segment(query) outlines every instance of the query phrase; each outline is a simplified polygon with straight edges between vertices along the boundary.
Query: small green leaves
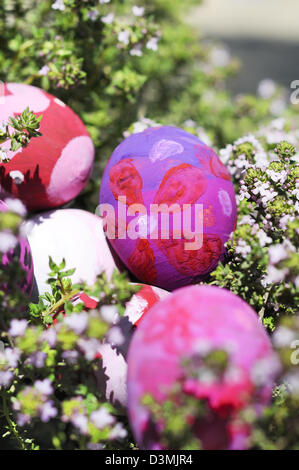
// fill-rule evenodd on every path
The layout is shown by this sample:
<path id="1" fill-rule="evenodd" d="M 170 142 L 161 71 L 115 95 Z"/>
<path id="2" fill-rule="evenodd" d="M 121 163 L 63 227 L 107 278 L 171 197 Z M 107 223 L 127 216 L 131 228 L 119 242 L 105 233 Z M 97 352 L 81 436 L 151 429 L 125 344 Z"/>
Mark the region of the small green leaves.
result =
<path id="1" fill-rule="evenodd" d="M 28 106 L 21 114 L 15 117 L 10 117 L 8 123 L 1 128 L 0 133 L 0 144 L 10 139 L 10 151 L 16 151 L 22 147 L 27 147 L 31 139 L 42 135 L 39 131 L 42 116 L 37 117 L 33 112 L 29 110 Z M 9 161 L 9 157 L 3 156 L 1 161 L 5 163 Z M 9 131 L 12 127 L 13 132 Z"/>

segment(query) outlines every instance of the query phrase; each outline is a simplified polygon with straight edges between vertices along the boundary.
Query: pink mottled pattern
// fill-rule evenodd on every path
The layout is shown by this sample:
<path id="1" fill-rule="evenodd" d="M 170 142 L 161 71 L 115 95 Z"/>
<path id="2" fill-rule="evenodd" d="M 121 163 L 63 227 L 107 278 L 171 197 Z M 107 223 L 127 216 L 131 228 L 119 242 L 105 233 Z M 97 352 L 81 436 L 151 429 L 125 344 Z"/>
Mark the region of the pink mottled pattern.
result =
<path id="1" fill-rule="evenodd" d="M 94 154 L 93 144 L 90 135 L 80 118 L 65 104 L 54 96 L 36 87 L 14 83 L 6 83 L 4 87 L 4 102 L 0 107 L 0 123 L 18 115 L 28 107 L 32 111 L 42 118 L 40 126 L 41 137 L 31 139 L 29 145 L 14 152 L 9 151 L 10 142 L 0 143 L 0 148 L 5 148 L 8 152 L 9 162 L 0 164 L 0 195 L 7 194 L 17 197 L 24 203 L 29 211 L 45 210 L 65 204 L 77 196 L 87 183 L 92 169 Z M 25 179 L 19 185 L 11 177 L 11 171 L 20 171 Z"/>
<path id="2" fill-rule="evenodd" d="M 197 349 L 207 344 L 214 349 L 230 349 L 230 362 L 236 374 L 223 382 L 208 384 L 200 381 L 195 384 L 190 380 L 185 386 L 198 398 L 206 401 L 215 414 L 214 423 L 198 422 L 198 435 L 204 438 L 205 449 L 219 448 L 240 449 L 245 448 L 248 431 L 247 426 L 233 424 L 231 418 L 252 399 L 257 408 L 264 405 L 270 399 L 274 376 L 277 371 L 277 364 L 268 336 L 251 307 L 238 297 L 226 290 L 211 286 L 192 286 L 177 290 L 169 297 L 156 304 L 147 314 L 137 331 L 130 346 L 128 358 L 128 400 L 130 421 L 137 441 L 143 448 L 152 449 L 159 444 L 159 440 L 147 425 L 148 413 L 141 403 L 141 398 L 149 392 L 159 401 L 163 402 L 170 387 L 174 385 L 182 373 L 180 360 L 195 353 Z M 263 366 L 263 386 L 258 386 L 254 373 Z M 224 420 L 221 415 L 224 408 L 229 411 Z"/>

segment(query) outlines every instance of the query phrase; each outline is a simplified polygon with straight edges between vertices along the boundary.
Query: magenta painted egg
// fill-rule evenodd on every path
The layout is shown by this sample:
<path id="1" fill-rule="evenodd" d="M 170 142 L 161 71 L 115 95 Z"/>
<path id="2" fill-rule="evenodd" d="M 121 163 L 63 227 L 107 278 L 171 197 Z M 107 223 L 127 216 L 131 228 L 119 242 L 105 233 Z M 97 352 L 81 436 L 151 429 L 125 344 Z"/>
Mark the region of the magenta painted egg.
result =
<path id="1" fill-rule="evenodd" d="M 0 104 L 0 123 L 7 122 L 10 117 L 14 117 L 23 112 L 27 107 L 38 116 L 43 115 L 40 128 L 41 137 L 32 138 L 28 146 L 20 149 L 15 152 L 8 151 L 9 163 L 0 163 L 0 187 L 2 192 L 18 197 L 26 205 L 27 209 L 33 211 L 53 208 L 65 204 L 77 196 L 87 183 L 91 172 L 94 156 L 94 150 L 92 141 L 86 128 L 80 118 L 67 106 L 60 100 L 38 88 L 22 84 L 6 83 L 4 89 L 3 104 Z M 0 145 L 1 150 L 9 148 L 11 143 L 7 142 Z"/>
<path id="2" fill-rule="evenodd" d="M 59 265 L 64 257 L 66 263 L 66 269 L 76 269 L 71 278 L 73 283 L 84 281 L 91 286 L 96 280 L 97 276 L 105 272 L 109 280 L 117 266 L 111 253 L 103 230 L 102 221 L 98 216 L 83 210 L 75 209 L 61 209 L 41 213 L 29 219 L 26 223 L 26 228 L 34 262 L 34 274 L 35 286 L 33 294 L 36 302 L 37 296 L 49 291 L 48 279 L 50 270 L 49 265 L 49 255 L 55 263 Z"/>
<path id="3" fill-rule="evenodd" d="M 127 351 L 132 338 L 137 326 L 139 327 L 150 308 L 160 300 L 169 295 L 169 293 L 159 288 L 146 285 L 142 285 L 140 291 L 133 295 L 131 299 L 127 304 L 124 316 L 117 320 L 113 328 L 119 328 L 123 340 L 118 344 L 113 344 L 113 341 L 103 343 L 99 351 L 101 356 L 102 365 L 99 370 L 97 377 L 99 388 L 105 396 L 107 400 L 116 406 L 121 410 L 125 409 L 127 405 L 127 388 L 126 384 L 127 374 Z"/>
<path id="4" fill-rule="evenodd" d="M 247 424 L 243 422 L 240 412 L 249 404 L 259 412 L 270 398 L 274 380 L 279 368 L 279 364 L 272 350 L 270 339 L 252 308 L 237 296 L 226 290 L 212 286 L 188 286 L 177 291 L 151 308 L 137 330 L 130 345 L 128 357 L 128 404 L 130 421 L 136 440 L 143 449 L 167 449 L 170 444 L 163 434 L 163 423 L 154 420 L 151 408 L 145 405 L 143 399 L 148 393 L 161 406 L 170 396 L 180 412 L 185 399 L 192 398 L 198 400 L 198 409 L 204 414 L 190 416 L 186 410 L 185 419 L 193 436 L 200 441 L 203 449 L 244 449 L 248 445 L 247 440 L 250 430 Z M 227 355 L 227 365 L 218 370 L 211 358 L 212 351 L 224 351 Z M 174 387 L 179 387 L 173 396 Z"/>
<path id="5" fill-rule="evenodd" d="M 105 220 L 106 232 L 111 244 L 123 262 L 140 281 L 170 290 L 204 279 L 215 267 L 224 254 L 224 244 L 235 227 L 236 217 L 236 205 L 234 189 L 228 172 L 215 153 L 195 136 L 175 127 L 156 127 L 130 136 L 117 147 L 110 158 L 103 176 L 100 193 L 101 212 Z"/>
<path id="6" fill-rule="evenodd" d="M 33 278 L 33 262 L 29 244 L 25 236 L 20 236 L 14 241 L 14 237 L 11 233 L 4 230 L 5 231 L 0 232 L 0 268 L 6 270 L 14 264 L 17 270 L 21 269 L 20 281 L 19 281 L 18 286 L 24 293 L 30 295 L 32 290 Z M 0 290 L 10 291 L 12 287 L 15 287 L 15 273 L 13 273 L 11 280 L 7 283 L 0 280 Z M 10 208 L 2 201 L 0 201 L 0 220 L 1 218 L 1 214 L 10 210 Z M 8 248 L 6 251 L 5 246 Z"/>

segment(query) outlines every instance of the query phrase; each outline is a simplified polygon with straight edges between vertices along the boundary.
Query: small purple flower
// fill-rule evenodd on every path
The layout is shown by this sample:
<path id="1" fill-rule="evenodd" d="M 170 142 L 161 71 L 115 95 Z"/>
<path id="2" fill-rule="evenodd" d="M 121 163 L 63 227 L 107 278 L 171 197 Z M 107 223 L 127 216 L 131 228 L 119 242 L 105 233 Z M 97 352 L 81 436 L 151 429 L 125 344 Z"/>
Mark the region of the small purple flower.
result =
<path id="1" fill-rule="evenodd" d="M 17 423 L 19 426 L 23 426 L 28 423 L 29 423 L 31 418 L 30 415 L 26 415 L 26 414 L 19 413 L 17 416 Z"/>
<path id="2" fill-rule="evenodd" d="M 54 348 L 56 344 L 57 335 L 55 329 L 53 328 L 49 328 L 49 329 L 42 333 L 41 338 L 42 341 L 46 341 L 52 349 L 53 348 Z"/>
<path id="3" fill-rule="evenodd" d="M 10 327 L 9 331 L 8 331 L 11 336 L 15 337 L 22 336 L 24 335 L 28 324 L 26 320 L 24 319 L 20 320 L 14 319 L 10 322 Z"/>
<path id="4" fill-rule="evenodd" d="M 17 367 L 18 362 L 20 357 L 20 352 L 17 348 L 11 349 L 13 348 L 6 348 L 5 351 L 5 358 L 9 366 L 14 368 Z"/>
<path id="5" fill-rule="evenodd" d="M 85 311 L 81 313 L 76 313 L 66 317 L 64 320 L 65 324 L 77 334 L 79 335 L 82 334 L 87 327 L 88 325 L 88 315 Z"/>
<path id="6" fill-rule="evenodd" d="M 74 426 L 79 429 L 82 434 L 87 434 L 88 428 L 88 420 L 86 416 L 80 413 L 76 413 L 71 417 L 71 421 Z"/>
<path id="7" fill-rule="evenodd" d="M 37 368 L 42 368 L 44 365 L 47 355 L 46 353 L 39 351 L 37 351 L 30 355 L 27 362 Z"/>
<path id="8" fill-rule="evenodd" d="M 87 18 L 88 18 L 92 21 L 94 21 L 98 18 L 99 14 L 97 10 L 90 10 L 89 12 L 88 10 L 87 16 L 86 14 Z"/>
<path id="9" fill-rule="evenodd" d="M 62 354 L 62 358 L 66 360 L 69 364 L 75 364 L 77 360 L 78 356 L 79 355 L 77 351 L 64 351 Z"/>
<path id="10" fill-rule="evenodd" d="M 101 408 L 91 413 L 90 418 L 93 423 L 98 429 L 102 429 L 115 423 L 115 419 L 109 412 L 105 407 L 101 407 Z"/>
<path id="11" fill-rule="evenodd" d="M 47 422 L 52 418 L 53 418 L 57 416 L 57 409 L 53 406 L 53 402 L 54 401 L 50 400 L 46 402 L 39 408 L 41 421 L 43 422 Z"/>
<path id="12" fill-rule="evenodd" d="M 82 350 L 86 359 L 89 360 L 93 360 L 95 356 L 99 351 L 100 345 L 101 345 L 99 341 L 95 338 L 91 338 L 87 340 L 85 339 L 79 339 L 78 344 L 79 346 Z"/>
<path id="13" fill-rule="evenodd" d="M 50 70 L 49 66 L 45 65 L 38 71 L 40 72 L 38 72 L 40 76 L 47 76 Z"/>
<path id="14" fill-rule="evenodd" d="M 127 432 L 121 423 L 117 423 L 110 433 L 110 436 L 109 436 L 111 440 L 116 439 L 122 439 L 126 437 L 127 436 Z"/>
<path id="15" fill-rule="evenodd" d="M 5 370 L 3 371 L 4 370 L 0 371 L 0 386 L 4 386 L 5 387 L 9 386 L 13 378 L 13 372 Z"/>
<path id="16" fill-rule="evenodd" d="M 35 381 L 34 386 L 40 393 L 47 396 L 52 394 L 53 392 L 53 388 L 49 379 L 47 378 L 41 381 L 42 380 L 39 380 Z"/>

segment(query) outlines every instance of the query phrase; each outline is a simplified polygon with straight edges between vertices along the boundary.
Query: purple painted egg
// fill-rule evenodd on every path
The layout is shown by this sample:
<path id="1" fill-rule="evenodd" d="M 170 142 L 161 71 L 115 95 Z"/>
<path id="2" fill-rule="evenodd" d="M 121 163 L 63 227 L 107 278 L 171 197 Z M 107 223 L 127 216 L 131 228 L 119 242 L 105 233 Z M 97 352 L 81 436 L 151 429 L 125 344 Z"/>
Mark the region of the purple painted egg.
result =
<path id="1" fill-rule="evenodd" d="M 77 196 L 87 183 L 92 169 L 94 154 L 94 147 L 90 136 L 85 126 L 79 117 L 62 101 L 39 88 L 23 84 L 7 83 L 4 86 L 4 102 L 0 107 L 0 122 L 7 122 L 10 117 L 15 117 L 21 114 L 27 107 L 38 116 L 42 115 L 40 130 L 42 136 L 32 139 L 26 148 L 21 148 L 14 152 L 9 151 L 10 142 L 6 142 L 0 145 L 1 150 L 8 150 L 9 163 L 0 163 L 0 182 L 1 192 L 14 196 L 22 200 L 28 210 L 33 211 L 48 209 L 63 205 Z"/>
<path id="2" fill-rule="evenodd" d="M 215 267 L 224 254 L 224 244 L 235 227 L 236 219 L 236 205 L 234 189 L 228 172 L 215 153 L 195 136 L 175 127 L 156 127 L 130 136 L 117 147 L 110 158 L 103 176 L 100 193 L 100 200 L 102 215 L 105 219 L 106 233 L 113 247 L 123 262 L 140 281 L 170 290 L 204 279 Z"/>
<path id="3" fill-rule="evenodd" d="M 156 304 L 146 315 L 133 337 L 128 353 L 128 404 L 130 421 L 136 440 L 143 449 L 167 449 L 171 444 L 163 434 L 163 423 L 155 421 L 151 409 L 142 401 L 148 393 L 161 406 L 169 397 L 181 412 L 184 400 L 190 398 L 198 400 L 197 414 L 190 415 L 190 408 L 186 408 L 185 420 L 194 438 L 200 440 L 203 449 L 244 449 L 248 445 L 247 441 L 250 430 L 247 423 L 243 422 L 240 412 L 249 405 L 260 411 L 270 399 L 274 380 L 279 368 L 279 363 L 272 349 L 270 339 L 252 308 L 237 296 L 226 290 L 212 286 L 190 286 L 178 290 L 169 297 Z M 226 367 L 215 365 L 215 358 L 211 363 L 212 351 L 224 351 L 227 355 Z M 180 387 L 173 396 L 174 387 Z"/>
<path id="4" fill-rule="evenodd" d="M 4 231 L 0 233 L 0 237 L 2 240 L 2 244 L 0 240 L 0 267 L 5 270 L 7 268 L 13 263 L 17 263 L 16 268 L 21 267 L 23 274 L 18 285 L 19 288 L 26 294 L 30 295 L 32 290 L 33 278 L 33 262 L 30 247 L 27 239 L 23 236 L 19 236 L 14 244 L 14 236 L 9 232 Z M 9 283 L 4 285 L 0 280 L 0 290 L 8 291 L 15 286 L 15 277 Z M 6 212 L 14 208 L 10 209 L 3 201 L 0 201 L 0 218 L 2 213 Z M 1 251 L 1 247 L 5 245 L 9 249 Z M 11 201 L 13 206 L 15 201 Z M 16 201 L 17 205 L 20 201 Z M 10 243 L 12 247 L 9 247 Z"/>
<path id="5" fill-rule="evenodd" d="M 104 271 L 109 279 L 111 277 L 114 269 L 117 269 L 114 259 L 108 246 L 106 238 L 103 231 L 102 220 L 97 216 L 89 212 L 77 209 L 62 209 L 42 213 L 33 217 L 26 222 L 26 228 L 34 262 L 34 271 L 35 285 L 34 300 L 37 300 L 37 295 L 41 295 L 50 290 L 49 286 L 46 282 L 49 276 L 49 256 L 51 256 L 54 262 L 58 264 L 64 259 L 66 260 L 66 269 L 76 268 L 75 273 L 70 277 L 74 283 L 83 281 L 90 285 L 96 281 L 96 277 Z"/>

